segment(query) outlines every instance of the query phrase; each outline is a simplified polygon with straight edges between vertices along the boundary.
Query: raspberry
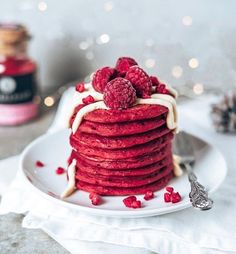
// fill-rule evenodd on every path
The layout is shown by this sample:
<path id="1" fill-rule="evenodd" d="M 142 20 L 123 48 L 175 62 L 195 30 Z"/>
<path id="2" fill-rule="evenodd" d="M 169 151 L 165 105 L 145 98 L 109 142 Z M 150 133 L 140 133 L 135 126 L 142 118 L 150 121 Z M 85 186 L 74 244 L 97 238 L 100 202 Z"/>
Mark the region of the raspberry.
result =
<path id="1" fill-rule="evenodd" d="M 121 76 L 124 76 L 128 70 L 131 66 L 138 65 L 136 61 L 132 58 L 128 57 L 121 57 L 117 60 L 116 65 L 116 69 Z"/>
<path id="2" fill-rule="evenodd" d="M 142 204 L 141 205 L 141 201 L 137 200 L 133 201 L 131 204 L 131 208 L 137 209 L 135 208 L 141 208 Z"/>
<path id="3" fill-rule="evenodd" d="M 65 169 L 61 167 L 58 167 L 56 170 L 56 174 L 60 175 L 65 173 Z"/>
<path id="4" fill-rule="evenodd" d="M 113 68 L 108 67 L 104 67 L 98 70 L 97 70 L 93 77 L 92 82 L 93 88 L 97 91 L 101 93 L 103 93 L 104 89 L 109 81 L 113 79 L 114 78 L 116 74 L 116 70 Z"/>
<path id="5" fill-rule="evenodd" d="M 181 197 L 179 193 L 179 192 L 174 193 L 176 192 L 172 192 L 171 195 L 172 203 L 177 203 L 181 201 Z"/>
<path id="6" fill-rule="evenodd" d="M 104 101 L 107 107 L 111 108 L 112 109 L 125 109 L 131 106 L 135 103 L 136 99 L 136 94 L 135 90 L 132 85 L 129 81 L 123 78 L 116 78 L 108 83 L 104 90 Z"/>
<path id="7" fill-rule="evenodd" d="M 133 66 L 131 67 L 130 67 L 126 74 L 125 78 L 131 82 L 136 91 L 137 95 L 142 97 L 151 95 L 152 89 L 152 84 L 150 79 L 146 72 L 144 70 L 137 66 Z"/>
<path id="8" fill-rule="evenodd" d="M 171 202 L 171 194 L 168 193 L 164 193 L 164 201 L 167 202 Z"/>
<path id="9" fill-rule="evenodd" d="M 42 164 L 42 162 L 38 160 L 38 161 L 35 162 L 35 165 L 38 167 L 44 167 L 45 166 L 43 162 Z"/>
<path id="10" fill-rule="evenodd" d="M 166 189 L 167 192 L 172 193 L 174 190 L 174 188 L 170 186 L 167 186 Z"/>
<path id="11" fill-rule="evenodd" d="M 132 203 L 137 200 L 136 196 L 130 196 L 124 199 L 123 200 L 124 205 L 125 203 L 125 206 L 130 208 Z"/>
<path id="12" fill-rule="evenodd" d="M 159 84 L 156 88 L 156 93 L 165 94 L 173 96 L 168 89 L 167 89 L 165 84 Z"/>
<path id="13" fill-rule="evenodd" d="M 76 84 L 76 88 L 75 86 L 76 91 L 78 91 L 80 93 L 84 92 L 85 90 L 84 82 Z"/>
<path id="14" fill-rule="evenodd" d="M 94 194 L 91 199 L 92 204 L 95 205 L 100 205 L 102 201 L 100 196 L 96 194 Z"/>
<path id="15" fill-rule="evenodd" d="M 89 95 L 88 96 L 82 99 L 82 102 L 87 105 L 88 104 L 94 103 L 95 102 L 95 98 L 94 100 L 93 96 Z"/>
<path id="16" fill-rule="evenodd" d="M 144 196 L 145 201 L 146 200 L 149 200 L 154 198 L 154 193 L 151 191 L 147 191 Z"/>
<path id="17" fill-rule="evenodd" d="M 157 77 L 153 76 L 150 76 L 150 80 L 151 80 L 153 86 L 158 86 L 160 83 Z"/>

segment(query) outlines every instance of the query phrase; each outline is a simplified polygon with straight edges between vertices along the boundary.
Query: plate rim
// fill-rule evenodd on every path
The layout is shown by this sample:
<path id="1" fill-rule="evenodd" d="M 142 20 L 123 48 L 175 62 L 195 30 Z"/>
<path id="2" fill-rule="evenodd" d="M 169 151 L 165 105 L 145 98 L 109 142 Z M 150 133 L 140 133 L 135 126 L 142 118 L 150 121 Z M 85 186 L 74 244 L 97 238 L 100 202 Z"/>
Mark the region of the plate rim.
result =
<path id="1" fill-rule="evenodd" d="M 32 190 L 36 191 L 39 195 L 47 200 L 57 203 L 59 205 L 66 206 L 67 208 L 74 209 L 80 212 L 87 212 L 94 215 L 101 216 L 113 217 L 126 218 L 134 218 L 149 217 L 161 215 L 175 212 L 186 209 L 191 207 L 191 203 L 189 199 L 181 203 L 169 207 L 155 208 L 147 210 L 138 209 L 120 211 L 99 208 L 93 207 L 87 207 L 77 204 L 72 203 L 65 200 L 56 198 L 46 193 L 38 188 L 31 182 L 29 180 L 27 176 L 24 171 L 23 163 L 27 154 L 31 149 L 33 147 L 37 144 L 42 140 L 47 139 L 48 136 L 56 135 L 58 133 L 63 131 L 67 131 L 67 129 L 63 129 L 53 132 L 48 132 L 40 136 L 27 145 L 23 151 L 20 155 L 19 165 L 19 169 L 24 180 Z M 205 143 L 219 155 L 224 165 L 224 172 L 223 176 L 217 185 L 210 189 L 208 193 L 213 193 L 221 186 L 225 179 L 228 171 L 227 163 L 223 155 L 218 148 L 213 145 L 207 141 L 204 140 L 200 137 L 194 134 L 184 131 L 186 133 L 194 138 L 196 138 L 201 141 Z"/>

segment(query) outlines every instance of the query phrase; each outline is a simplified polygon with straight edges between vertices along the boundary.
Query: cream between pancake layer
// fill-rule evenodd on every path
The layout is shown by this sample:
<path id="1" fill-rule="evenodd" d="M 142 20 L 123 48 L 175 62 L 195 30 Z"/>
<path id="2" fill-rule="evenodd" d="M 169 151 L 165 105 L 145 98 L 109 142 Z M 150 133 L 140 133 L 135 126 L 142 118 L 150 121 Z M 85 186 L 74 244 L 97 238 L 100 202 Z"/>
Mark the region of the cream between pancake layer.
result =
<path id="1" fill-rule="evenodd" d="M 69 166 L 67 171 L 68 177 L 68 183 L 66 188 L 61 195 L 61 198 L 65 198 L 71 195 L 76 189 L 75 182 L 76 166 L 76 161 L 74 158 L 72 162 Z"/>
<path id="2" fill-rule="evenodd" d="M 89 95 L 93 96 L 96 102 L 94 103 L 89 104 L 85 106 L 77 112 L 76 116 L 72 125 L 72 131 L 74 134 L 79 127 L 84 115 L 97 109 L 109 109 L 105 104 L 103 101 L 103 95 L 99 93 L 94 90 L 91 84 L 86 84 L 85 89 L 87 90 L 86 91 L 82 93 L 76 92 L 74 98 L 74 107 L 79 106 L 77 105 L 82 104 L 82 99 L 88 96 Z M 149 104 L 160 105 L 164 106 L 168 108 L 167 121 L 167 127 L 172 130 L 176 130 L 177 126 L 177 114 L 176 103 L 175 99 L 171 96 L 166 94 L 152 94 L 151 98 L 143 99 L 139 99 L 138 97 L 136 104 Z M 174 93 L 175 89 L 172 89 L 173 94 Z M 72 112 L 71 115 L 73 114 Z"/>

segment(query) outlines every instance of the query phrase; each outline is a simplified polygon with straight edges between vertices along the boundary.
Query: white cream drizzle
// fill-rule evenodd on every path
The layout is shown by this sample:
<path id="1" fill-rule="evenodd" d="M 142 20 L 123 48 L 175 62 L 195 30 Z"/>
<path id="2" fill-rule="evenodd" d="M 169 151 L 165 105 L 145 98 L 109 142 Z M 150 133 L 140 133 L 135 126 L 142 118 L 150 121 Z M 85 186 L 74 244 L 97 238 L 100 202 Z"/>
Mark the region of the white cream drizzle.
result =
<path id="1" fill-rule="evenodd" d="M 75 183 L 76 166 L 76 161 L 74 158 L 72 162 L 68 167 L 68 183 L 66 188 L 61 195 L 61 198 L 65 198 L 69 196 L 76 190 Z"/>
<path id="2" fill-rule="evenodd" d="M 172 130 L 175 130 L 177 127 L 177 116 L 176 105 L 175 101 L 173 97 L 169 95 L 155 94 L 150 97 L 152 98 L 144 99 L 137 99 L 137 104 L 156 104 L 164 106 L 168 108 L 167 121 L 167 127 Z"/>
<path id="3" fill-rule="evenodd" d="M 103 95 L 95 91 L 90 83 L 85 84 L 85 90 L 83 93 L 75 92 L 73 99 L 73 106 L 70 114 L 70 118 L 74 112 L 74 108 L 80 104 L 83 104 L 82 99 L 90 95 L 95 99 L 94 103 L 86 105 L 77 112 L 76 116 L 72 125 L 72 131 L 74 134 L 79 127 L 83 119 L 84 115 L 95 110 L 100 109 L 109 109 L 105 104 L 103 100 Z M 167 127 L 175 132 L 177 129 L 177 116 L 176 103 L 175 98 L 177 97 L 177 93 L 173 88 L 168 87 L 169 91 L 173 94 L 174 98 L 172 96 L 165 94 L 152 94 L 151 98 L 143 99 L 138 98 L 136 104 L 155 104 L 164 106 L 168 108 L 167 121 Z M 75 190 L 76 159 L 74 159 L 68 168 L 68 184 L 61 196 L 63 198 L 67 197 L 72 194 Z M 173 155 L 174 171 L 174 175 L 179 176 L 183 174 L 182 170 L 179 165 L 179 157 Z"/>
<path id="4" fill-rule="evenodd" d="M 72 132 L 75 133 L 83 119 L 84 115 L 97 109 L 108 109 L 103 101 L 103 94 L 99 93 L 95 91 L 90 83 L 86 84 L 85 85 L 85 91 L 82 93 L 76 92 L 74 96 L 73 101 L 74 107 L 75 107 L 82 103 L 82 99 L 88 96 L 89 95 L 93 96 L 96 102 L 85 106 L 82 109 L 77 112 L 75 119 L 72 126 Z M 168 108 L 167 121 L 167 127 L 172 130 L 176 131 L 177 127 L 177 116 L 176 103 L 175 99 L 171 96 L 166 94 L 152 94 L 151 98 L 143 99 L 137 99 L 137 103 L 135 104 L 153 104 L 162 105 Z M 173 89 L 169 87 L 168 88 L 174 96 L 177 96 L 177 92 Z M 73 114 L 72 112 L 71 115 Z"/>
<path id="5" fill-rule="evenodd" d="M 99 102 L 92 103 L 85 106 L 77 112 L 76 116 L 72 125 L 72 133 L 75 133 L 79 126 L 82 120 L 84 115 L 97 109 L 109 109 L 105 104 L 103 101 L 97 101 Z"/>
<path id="6" fill-rule="evenodd" d="M 72 105 L 68 110 L 66 120 L 68 129 L 69 127 L 69 125 L 70 119 L 74 112 L 75 106 L 76 108 L 79 104 L 83 104 L 83 99 L 92 93 L 95 100 L 96 101 L 102 101 L 103 99 L 103 94 L 96 92 L 93 88 L 91 83 L 86 83 L 88 84 L 84 84 L 85 88 L 85 91 L 81 93 L 77 91 L 73 94 L 72 101 Z"/>
<path id="7" fill-rule="evenodd" d="M 94 90 L 91 84 L 86 84 L 86 88 L 85 86 L 86 91 L 82 93 L 76 92 L 74 98 L 74 107 L 82 103 L 82 99 L 89 95 L 93 96 L 96 102 L 85 106 L 80 110 L 77 113 L 74 121 L 72 127 L 72 132 L 75 133 L 83 119 L 84 115 L 97 109 L 108 109 L 103 101 L 103 95 L 99 93 Z M 176 131 L 177 129 L 177 116 L 176 103 L 175 99 L 171 96 L 166 94 L 154 94 L 150 97 L 152 98 L 142 99 L 137 99 L 137 103 L 135 104 L 153 104 L 162 105 L 168 108 L 167 121 L 167 127 L 172 130 Z M 171 90 L 175 91 L 174 89 Z M 175 94 L 177 95 L 176 91 Z M 71 115 L 73 114 L 72 112 Z"/>

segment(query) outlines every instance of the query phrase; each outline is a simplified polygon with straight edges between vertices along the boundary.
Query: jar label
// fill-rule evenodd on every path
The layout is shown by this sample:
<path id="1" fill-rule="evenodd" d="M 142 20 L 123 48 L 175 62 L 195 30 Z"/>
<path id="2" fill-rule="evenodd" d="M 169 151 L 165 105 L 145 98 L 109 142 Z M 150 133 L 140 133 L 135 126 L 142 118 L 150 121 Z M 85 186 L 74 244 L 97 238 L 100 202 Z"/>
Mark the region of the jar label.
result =
<path id="1" fill-rule="evenodd" d="M 36 86 L 35 73 L 29 73 L 27 74 L 15 76 L 3 76 L 5 75 L 0 76 L 0 104 L 14 104 L 27 102 L 32 101 L 35 94 L 36 88 Z"/>

